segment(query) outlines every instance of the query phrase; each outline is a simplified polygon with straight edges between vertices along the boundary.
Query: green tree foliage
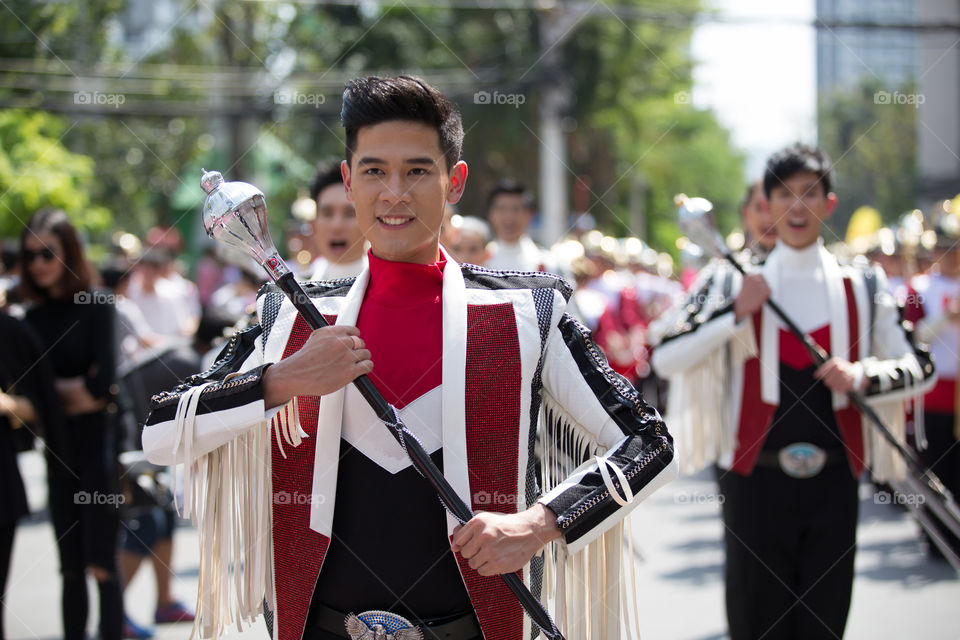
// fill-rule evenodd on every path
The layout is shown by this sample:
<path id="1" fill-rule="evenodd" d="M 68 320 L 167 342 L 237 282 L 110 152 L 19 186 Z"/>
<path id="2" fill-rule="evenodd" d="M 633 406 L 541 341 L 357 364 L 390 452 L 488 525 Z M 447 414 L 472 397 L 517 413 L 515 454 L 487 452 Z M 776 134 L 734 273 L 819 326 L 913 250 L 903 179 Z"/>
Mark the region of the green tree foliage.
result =
<path id="1" fill-rule="evenodd" d="M 34 0 L 5 0 L 0 6 L 0 58 L 24 58 L 41 60 L 95 62 L 103 60 L 107 54 L 107 29 L 111 20 L 124 5 L 124 0 L 87 0 L 76 2 L 41 2 Z"/>
<path id="2" fill-rule="evenodd" d="M 103 207 L 91 203 L 90 194 L 95 178 L 93 161 L 90 157 L 74 153 L 67 149 L 60 140 L 68 128 L 61 119 L 40 111 L 0 110 L 0 235 L 7 237 L 18 236 L 23 226 L 35 211 L 43 207 L 55 207 L 65 209 L 79 228 L 95 232 L 109 228 L 112 220 L 109 211 Z"/>
<path id="3" fill-rule="evenodd" d="M 714 202 L 721 226 L 728 229 L 738 224 L 738 199 L 744 185 L 742 156 L 733 149 L 727 131 L 721 127 L 712 113 L 694 108 L 691 103 L 692 65 L 688 50 L 691 27 L 688 23 L 626 21 L 607 16 L 592 19 L 566 48 L 565 64 L 577 79 L 575 116 L 578 125 L 572 136 L 572 155 L 576 173 L 593 177 L 596 216 L 609 231 L 619 234 L 633 232 L 658 248 L 672 250 L 680 233 L 675 222 L 674 196 L 679 192 L 706 197 Z M 628 193 L 634 180 L 645 183 L 646 229 L 629 229 Z M 699 0 L 685 0 L 671 4 L 671 10 L 682 16 L 692 16 L 701 9 Z M 646 2 L 633 2 L 638 7 L 653 6 Z"/>
<path id="4" fill-rule="evenodd" d="M 701 0 L 679 0 L 668 7 L 653 0 L 619 0 L 593 4 L 591 14 L 575 17 L 562 43 L 541 42 L 542 11 L 532 1 L 527 8 L 469 8 L 381 2 L 329 5 L 321 3 L 226 2 L 181 6 L 183 13 L 169 31 L 168 43 L 136 61 L 124 58 L 122 42 L 95 38 L 84 53 L 77 42 L 88 36 L 47 22 L 61 18 L 32 3 L 19 14 L 35 33 L 48 33 L 43 45 L 65 59 L 91 60 L 90 52 L 100 48 L 95 58 L 128 63 L 129 72 L 114 74 L 110 91 L 126 92 L 126 108 L 95 117 L 78 115 L 66 141 L 72 149 L 96 158 L 98 178 L 91 197 L 114 212 L 121 227 L 141 232 L 152 223 L 184 221 L 191 215 L 199 165 L 221 168 L 229 178 L 254 181 L 267 191 L 275 222 L 307 184 L 312 164 L 343 156 L 343 141 L 338 119 L 341 93 L 345 79 L 363 73 L 416 73 L 441 87 L 462 108 L 467 136 L 464 155 L 471 167 L 471 179 L 461 210 L 482 216 L 487 190 L 501 177 L 514 177 L 538 189 L 541 88 L 558 82 L 569 88 L 570 101 L 564 122 L 568 144 L 568 184 L 585 175 L 591 184 L 587 206 L 605 231 L 621 234 L 629 232 L 631 185 L 643 181 L 647 225 L 638 234 L 662 248 L 672 248 L 676 234 L 672 198 L 678 190 L 711 198 L 722 215 L 733 212 L 742 186 L 742 162 L 713 116 L 690 106 L 691 64 L 688 47 L 694 18 L 701 10 Z M 84 15 L 72 14 L 79 23 L 95 15 L 103 24 L 121 25 L 129 5 L 123 0 L 87 0 Z M 512 102 L 493 104 L 474 99 L 478 91 L 514 96 Z M 28 35 L 27 55 L 37 56 L 38 40 Z M 26 30 L 6 22 L 4 27 L 22 35 Z M 549 63 L 548 51 L 559 56 L 555 67 Z M 282 100 L 291 93 L 307 100 Z"/>
<path id="5" fill-rule="evenodd" d="M 917 172 L 916 128 L 917 107 L 908 99 L 915 95 L 913 87 L 903 87 L 894 94 L 873 81 L 864 81 L 860 86 L 849 90 L 842 90 L 821 99 L 818 109 L 820 145 L 829 153 L 835 164 L 834 189 L 838 196 L 838 205 L 830 225 L 842 238 L 852 211 L 863 205 L 872 206 L 879 210 L 885 222 L 893 222 L 898 215 L 915 207 Z"/>

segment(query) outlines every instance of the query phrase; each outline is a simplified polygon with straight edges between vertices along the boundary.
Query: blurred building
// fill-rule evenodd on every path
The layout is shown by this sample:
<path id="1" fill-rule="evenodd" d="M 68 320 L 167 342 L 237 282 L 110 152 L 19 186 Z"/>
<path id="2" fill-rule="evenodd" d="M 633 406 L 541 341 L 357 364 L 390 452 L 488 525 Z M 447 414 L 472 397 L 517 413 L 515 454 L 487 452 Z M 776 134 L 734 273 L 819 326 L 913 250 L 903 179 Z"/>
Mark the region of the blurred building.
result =
<path id="1" fill-rule="evenodd" d="M 919 97 L 917 117 L 918 205 L 925 206 L 940 198 L 952 197 L 960 188 L 960 49 L 956 46 L 960 35 L 960 0 L 817 0 L 817 91 L 822 95 L 837 89 L 857 86 L 864 78 L 878 79 L 890 94 L 913 82 Z"/>
<path id="2" fill-rule="evenodd" d="M 879 77 L 887 87 L 901 87 L 914 79 L 918 65 L 916 33 L 912 29 L 882 28 L 866 25 L 905 25 L 917 22 L 917 2 L 913 0 L 816 0 L 817 34 L 817 87 L 820 94 L 857 85 L 865 77 Z"/>

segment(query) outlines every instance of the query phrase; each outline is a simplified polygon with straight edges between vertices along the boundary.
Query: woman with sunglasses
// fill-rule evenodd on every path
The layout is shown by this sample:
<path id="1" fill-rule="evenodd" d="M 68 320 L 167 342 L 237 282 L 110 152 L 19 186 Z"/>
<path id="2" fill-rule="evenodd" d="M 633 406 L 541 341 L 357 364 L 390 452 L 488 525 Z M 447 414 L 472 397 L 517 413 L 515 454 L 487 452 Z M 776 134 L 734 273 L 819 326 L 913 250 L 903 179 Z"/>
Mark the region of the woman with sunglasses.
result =
<path id="1" fill-rule="evenodd" d="M 64 429 L 47 434 L 47 460 L 50 509 L 59 551 L 63 583 L 62 610 L 65 640 L 82 640 L 86 634 L 88 611 L 87 572 L 96 579 L 99 591 L 101 640 L 120 640 L 122 633 L 122 595 L 117 573 L 118 508 L 123 499 L 118 489 L 116 384 L 115 309 L 107 293 L 93 289 L 94 273 L 85 257 L 75 228 L 62 210 L 43 209 L 31 218 L 21 235 L 21 287 L 24 298 L 30 302 L 25 319 L 39 336 L 55 378 L 55 387 L 64 419 Z"/>

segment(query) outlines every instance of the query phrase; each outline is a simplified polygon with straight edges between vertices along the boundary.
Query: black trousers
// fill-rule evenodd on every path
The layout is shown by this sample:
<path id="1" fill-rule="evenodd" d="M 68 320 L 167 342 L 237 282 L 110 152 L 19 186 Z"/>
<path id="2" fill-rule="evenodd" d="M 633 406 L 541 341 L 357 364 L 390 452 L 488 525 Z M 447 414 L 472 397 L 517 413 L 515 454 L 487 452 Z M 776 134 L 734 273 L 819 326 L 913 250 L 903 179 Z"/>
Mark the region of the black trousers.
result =
<path id="1" fill-rule="evenodd" d="M 924 416 L 928 447 L 920 453 L 921 461 L 933 471 L 955 497 L 960 496 L 960 445 L 954 435 L 954 415 L 926 412 Z M 928 508 L 928 512 L 938 531 L 949 543 L 956 552 L 960 554 L 960 541 Z"/>
<path id="2" fill-rule="evenodd" d="M 122 594 L 117 569 L 117 558 L 119 523 L 119 484 L 115 424 L 110 415 L 103 412 L 67 418 L 64 433 L 64 449 L 49 451 L 47 459 L 51 518 L 57 540 L 63 582 L 62 605 L 64 636 L 65 640 L 81 640 L 85 638 L 88 612 L 88 597 L 85 573 L 89 566 L 101 567 L 112 575 L 109 579 L 98 582 L 100 609 L 99 627 L 101 640 L 121 640 L 123 619 Z"/>
<path id="3" fill-rule="evenodd" d="M 4 612 L 7 606 L 6 597 L 6 587 L 12 553 L 16 523 L 12 523 L 0 524 L 0 640 L 5 639 L 4 624 Z"/>
<path id="4" fill-rule="evenodd" d="M 854 574 L 855 541 L 858 512 L 857 482 L 845 462 L 826 467 L 818 476 L 806 479 L 791 478 L 778 469 L 758 468 L 748 477 L 718 469 L 718 481 L 723 500 L 726 562 L 725 571 L 726 605 L 731 640 L 805 640 L 842 637 L 848 615 Z"/>

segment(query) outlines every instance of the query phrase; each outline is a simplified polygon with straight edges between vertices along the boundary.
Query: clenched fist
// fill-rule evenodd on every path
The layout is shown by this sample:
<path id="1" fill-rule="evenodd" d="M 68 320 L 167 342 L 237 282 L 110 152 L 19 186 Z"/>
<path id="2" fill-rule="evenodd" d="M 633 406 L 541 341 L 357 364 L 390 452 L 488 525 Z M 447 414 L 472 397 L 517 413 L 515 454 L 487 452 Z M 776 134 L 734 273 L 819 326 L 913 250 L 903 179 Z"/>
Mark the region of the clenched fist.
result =
<path id="1" fill-rule="evenodd" d="M 361 375 L 370 373 L 373 368 L 370 351 L 366 349 L 357 327 L 345 326 L 330 326 L 314 330 L 300 350 L 265 369 L 263 380 L 265 408 L 269 409 L 287 403 L 295 396 L 322 396 L 342 388 Z"/>
<path id="2" fill-rule="evenodd" d="M 771 290 L 762 275 L 755 273 L 744 276 L 742 288 L 735 301 L 734 305 L 735 319 L 738 322 L 744 318 L 752 315 L 761 308 L 771 295 Z"/>
<path id="3" fill-rule="evenodd" d="M 516 572 L 529 562 L 532 556 L 551 540 L 559 538 L 561 534 L 556 525 L 556 515 L 544 505 L 538 503 L 524 511 L 514 514 L 503 514 L 479 512 L 464 525 L 458 526 L 454 531 L 451 542 L 453 551 L 462 555 L 480 575 L 489 576 Z"/>

